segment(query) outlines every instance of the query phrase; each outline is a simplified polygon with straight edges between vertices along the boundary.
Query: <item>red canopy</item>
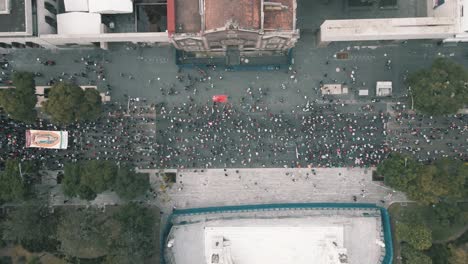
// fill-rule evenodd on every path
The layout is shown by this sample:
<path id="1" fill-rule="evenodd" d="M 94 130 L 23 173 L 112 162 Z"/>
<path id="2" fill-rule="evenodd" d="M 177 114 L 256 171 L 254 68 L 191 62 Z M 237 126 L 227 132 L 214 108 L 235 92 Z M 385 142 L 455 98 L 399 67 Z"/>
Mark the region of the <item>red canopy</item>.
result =
<path id="1" fill-rule="evenodd" d="M 222 103 L 226 103 L 228 100 L 228 96 L 226 95 L 215 95 L 212 97 L 212 101 L 215 102 Z"/>

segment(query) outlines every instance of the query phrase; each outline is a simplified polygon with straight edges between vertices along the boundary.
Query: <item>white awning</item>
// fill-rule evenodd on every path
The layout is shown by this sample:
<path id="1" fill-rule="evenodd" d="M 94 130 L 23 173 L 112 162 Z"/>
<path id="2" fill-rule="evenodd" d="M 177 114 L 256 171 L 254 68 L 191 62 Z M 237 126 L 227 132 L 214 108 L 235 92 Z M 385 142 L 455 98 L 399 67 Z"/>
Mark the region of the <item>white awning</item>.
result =
<path id="1" fill-rule="evenodd" d="M 66 35 L 89 34 L 102 34 L 101 23 L 101 14 L 90 13 L 72 12 L 57 15 L 57 26 L 59 35 Z"/>
<path id="2" fill-rule="evenodd" d="M 133 11 L 133 0 L 89 0 L 89 12 L 104 14 L 117 14 L 132 13 Z"/>
<path id="3" fill-rule="evenodd" d="M 67 12 L 88 12 L 89 8 L 88 7 L 88 0 L 64 0 L 65 10 Z"/>

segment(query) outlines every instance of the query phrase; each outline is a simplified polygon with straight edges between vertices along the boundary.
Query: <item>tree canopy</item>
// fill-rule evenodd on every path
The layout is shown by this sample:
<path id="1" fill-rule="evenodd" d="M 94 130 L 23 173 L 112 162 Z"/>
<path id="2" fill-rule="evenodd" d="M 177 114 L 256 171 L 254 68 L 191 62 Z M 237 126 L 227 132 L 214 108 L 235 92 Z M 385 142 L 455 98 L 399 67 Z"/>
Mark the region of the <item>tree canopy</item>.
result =
<path id="1" fill-rule="evenodd" d="M 121 207 L 113 216 L 114 220 L 120 225 L 120 231 L 111 244 L 110 247 L 107 263 L 121 264 L 133 264 L 144 263 L 144 260 L 154 254 L 155 234 L 154 226 L 157 220 L 147 208 L 139 206 L 134 203 L 130 203 Z"/>
<path id="2" fill-rule="evenodd" d="M 119 196 L 124 199 L 129 200 L 136 198 L 137 196 L 145 193 L 149 188 L 149 178 L 148 174 L 138 173 L 134 172 L 131 168 L 124 166 L 120 170 L 119 168 L 117 175 L 114 187 L 114 189 Z"/>
<path id="3" fill-rule="evenodd" d="M 420 164 L 410 157 L 402 155 L 398 153 L 392 153 L 388 158 L 378 165 L 376 172 L 378 174 L 384 176 L 384 183 L 389 186 L 395 189 L 402 191 L 406 191 L 409 185 L 417 178 L 419 169 L 420 169 Z"/>
<path id="4" fill-rule="evenodd" d="M 402 258 L 404 264 L 432 264 L 432 262 L 431 258 L 422 252 L 415 249 L 411 246 L 407 244 L 402 244 L 401 250 L 401 254 Z"/>
<path id="5" fill-rule="evenodd" d="M 34 121 L 36 117 L 36 112 L 35 107 L 37 102 L 37 98 L 35 92 L 35 86 L 34 77 L 32 73 L 26 72 L 16 72 L 13 76 L 13 86 L 17 87 L 14 89 L 5 89 L 0 91 L 0 106 L 9 114 L 11 118 L 20 121 L 30 123 Z"/>
<path id="6" fill-rule="evenodd" d="M 421 112 L 432 115 L 439 115 L 455 113 L 466 104 L 468 103 L 468 73 L 464 67 L 448 59 L 442 58 L 437 58 L 429 69 L 423 69 L 413 73 L 408 77 L 407 82 L 414 101 L 414 107 Z"/>
<path id="7" fill-rule="evenodd" d="M 149 178 L 147 174 L 137 173 L 128 166 L 123 165 L 119 168 L 113 163 L 109 161 L 95 160 L 83 162 L 65 164 L 64 171 L 64 178 L 62 183 L 64 193 L 70 197 L 78 196 L 83 199 L 89 200 L 93 200 L 97 194 L 113 188 L 120 197 L 127 200 L 136 198 L 139 195 L 146 193 L 149 187 Z"/>
<path id="8" fill-rule="evenodd" d="M 9 213 L 7 218 L 3 225 L 3 240 L 16 242 L 31 250 L 36 251 L 49 250 L 55 246 L 55 230 L 57 222 L 56 217 L 52 215 L 47 207 L 41 204 L 32 202 L 29 202 L 20 206 L 16 207 L 13 211 Z"/>
<path id="9" fill-rule="evenodd" d="M 416 222 L 398 222 L 396 225 L 396 233 L 399 239 L 406 242 L 416 250 L 425 250 L 430 248 L 432 244 L 432 235 L 431 230 L 424 225 Z"/>
<path id="10" fill-rule="evenodd" d="M 93 160 L 82 164 L 80 179 L 81 178 L 80 184 L 89 187 L 92 191 L 96 193 L 100 193 L 111 188 L 114 182 L 117 172 L 117 166 L 109 161 L 105 161 Z"/>
<path id="11" fill-rule="evenodd" d="M 468 167 L 464 165 L 462 161 L 448 158 L 439 159 L 432 164 L 425 165 L 417 162 L 411 157 L 393 153 L 377 167 L 377 173 L 383 176 L 385 184 L 397 190 L 403 191 L 408 195 L 410 199 L 427 204 L 431 203 L 434 204 L 439 202 L 444 199 L 455 199 L 467 197 L 467 189 L 466 187 L 468 175 Z"/>
<path id="12" fill-rule="evenodd" d="M 27 193 L 27 187 L 26 181 L 22 178 L 19 167 L 19 162 L 16 160 L 7 160 L 5 163 L 5 170 L 0 172 L 0 201 L 4 202 L 19 201 L 24 199 Z"/>
<path id="13" fill-rule="evenodd" d="M 450 252 L 450 256 L 448 260 L 450 264 L 464 264 L 468 263 L 468 252 L 466 249 L 466 245 L 465 248 L 461 247 L 456 247 L 455 245 L 451 244 L 448 247 Z"/>
<path id="14" fill-rule="evenodd" d="M 57 238 L 61 244 L 60 248 L 62 252 L 68 255 L 83 258 L 94 258 L 104 256 L 107 252 L 108 239 L 110 239 L 110 230 L 106 220 L 99 213 L 92 209 L 85 210 L 80 210 L 68 211 L 64 213 L 57 228 Z"/>
<path id="15" fill-rule="evenodd" d="M 98 91 L 94 89 L 86 89 L 85 91 L 80 87 L 73 84 L 60 82 L 54 85 L 50 90 L 48 96 L 48 100 L 43 103 L 43 109 L 46 114 L 50 115 L 53 121 L 62 124 L 70 124 L 74 122 L 87 121 L 94 120 L 100 116 L 102 103 L 100 95 Z"/>
<path id="16" fill-rule="evenodd" d="M 149 209 L 132 203 L 118 207 L 115 212 L 111 212 L 102 213 L 94 209 L 74 210 L 64 212 L 57 229 L 57 237 L 61 244 L 61 251 L 69 256 L 84 258 L 94 258 L 106 256 L 106 263 L 119 264 L 137 264 L 144 263 L 147 258 L 152 256 L 155 252 L 155 247 L 157 232 L 154 227 L 159 221 Z"/>

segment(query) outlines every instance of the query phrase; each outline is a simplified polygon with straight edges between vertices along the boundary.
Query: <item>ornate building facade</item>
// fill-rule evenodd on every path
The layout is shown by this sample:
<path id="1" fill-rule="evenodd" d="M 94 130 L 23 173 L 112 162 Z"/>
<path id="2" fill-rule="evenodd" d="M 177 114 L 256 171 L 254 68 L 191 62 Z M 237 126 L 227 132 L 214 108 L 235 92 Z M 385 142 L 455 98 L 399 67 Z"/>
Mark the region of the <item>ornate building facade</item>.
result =
<path id="1" fill-rule="evenodd" d="M 173 11 L 168 8 L 168 12 L 173 12 L 174 17 L 173 26 L 169 26 L 169 35 L 172 43 L 177 49 L 192 53 L 199 57 L 220 57 L 234 55 L 244 56 L 273 55 L 286 52 L 294 46 L 299 37 L 299 31 L 296 27 L 296 0 L 273 0 L 269 1 L 261 0 L 174 0 Z M 168 18 L 172 18 L 169 13 Z"/>

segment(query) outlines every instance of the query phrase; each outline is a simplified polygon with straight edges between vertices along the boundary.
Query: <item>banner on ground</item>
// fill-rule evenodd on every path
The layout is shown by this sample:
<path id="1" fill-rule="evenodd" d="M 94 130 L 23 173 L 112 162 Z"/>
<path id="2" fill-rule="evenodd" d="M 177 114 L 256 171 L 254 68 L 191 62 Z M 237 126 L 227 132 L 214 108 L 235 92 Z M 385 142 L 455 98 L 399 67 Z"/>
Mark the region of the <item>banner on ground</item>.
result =
<path id="1" fill-rule="evenodd" d="M 212 97 L 212 101 L 214 102 L 221 103 L 226 103 L 228 100 L 228 96 L 226 95 L 215 95 Z"/>
<path id="2" fill-rule="evenodd" d="M 60 149 L 67 149 L 68 145 L 68 131 L 58 131 L 36 130 L 26 130 L 26 147 L 37 148 Z"/>

